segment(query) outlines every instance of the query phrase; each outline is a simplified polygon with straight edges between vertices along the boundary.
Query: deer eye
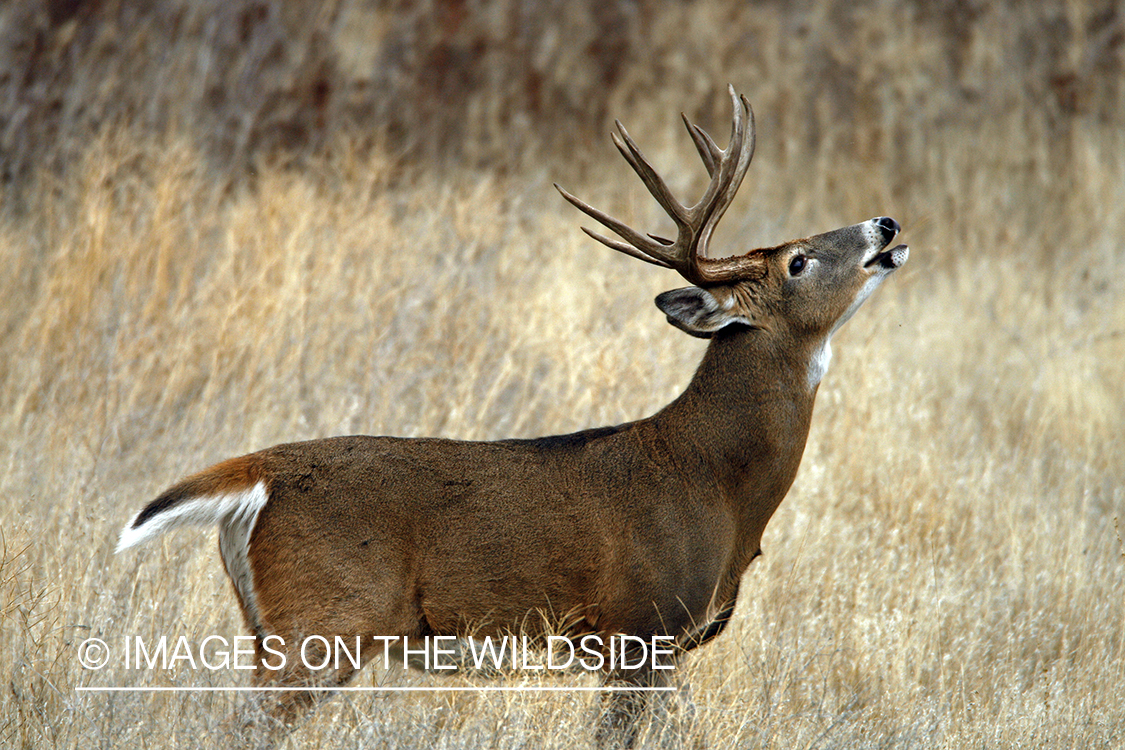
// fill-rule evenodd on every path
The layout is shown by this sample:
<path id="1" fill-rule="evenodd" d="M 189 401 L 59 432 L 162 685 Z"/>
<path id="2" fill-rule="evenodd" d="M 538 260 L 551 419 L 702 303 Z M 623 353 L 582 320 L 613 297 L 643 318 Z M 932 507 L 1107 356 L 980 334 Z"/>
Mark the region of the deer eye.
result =
<path id="1" fill-rule="evenodd" d="M 807 256 L 799 253 L 791 259 L 788 270 L 790 276 L 798 276 L 804 271 L 807 266 Z"/>

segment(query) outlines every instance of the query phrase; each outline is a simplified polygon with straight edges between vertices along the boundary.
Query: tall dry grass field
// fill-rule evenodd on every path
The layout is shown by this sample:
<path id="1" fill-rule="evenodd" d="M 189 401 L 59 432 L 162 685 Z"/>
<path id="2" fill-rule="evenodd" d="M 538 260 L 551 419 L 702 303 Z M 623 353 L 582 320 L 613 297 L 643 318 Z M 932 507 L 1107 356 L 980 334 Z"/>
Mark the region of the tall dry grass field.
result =
<path id="1" fill-rule="evenodd" d="M 1125 18 L 1113 4 L 928 5 L 878 0 L 861 5 L 654 4 L 617 25 L 624 63 L 605 84 L 605 114 L 622 118 L 680 195 L 696 195 L 705 176 L 675 115 L 684 108 L 725 140 L 725 83 L 745 91 L 758 112 L 759 153 L 715 244 L 730 253 L 887 214 L 902 222 L 913 255 L 838 335 L 799 478 L 766 532 L 763 555 L 746 574 L 733 626 L 683 665 L 696 713 L 676 738 L 691 747 L 791 748 L 1125 747 L 1125 110 L 1120 77 Z M 71 64 L 89 75 L 57 78 L 60 108 L 7 109 L 7 165 L 0 221 L 0 747 L 219 747 L 218 724 L 244 697 L 225 693 L 79 693 L 80 686 L 221 686 L 249 684 L 239 670 L 82 669 L 75 650 L 84 639 L 233 637 L 244 632 L 211 532 L 181 533 L 115 557 L 116 532 L 132 513 L 178 477 L 220 459 L 286 441 L 352 433 L 491 439 L 557 433 L 648 416 L 688 382 L 704 346 L 667 325 L 650 300 L 682 280 L 596 246 L 577 230 L 582 221 L 549 187 L 562 174 L 569 189 L 636 225 L 662 231 L 660 213 L 602 135 L 552 150 L 534 131 L 550 114 L 489 120 L 508 81 L 493 75 L 456 102 L 466 131 L 442 130 L 432 143 L 458 138 L 472 165 L 435 161 L 374 121 L 366 137 L 343 122 L 293 149 L 225 152 L 206 137 L 220 127 L 191 96 L 203 6 L 185 1 L 184 37 L 162 58 L 140 37 L 96 15 L 55 20 L 38 66 Z M 589 745 L 589 694 L 346 694 L 327 704 L 287 740 L 289 747 L 568 747 Z M 348 61 L 362 51 L 365 21 L 377 45 L 381 10 L 339 2 L 311 20 Z M 189 101 L 166 128 L 150 110 L 124 108 L 97 126 L 78 104 L 143 84 L 159 99 Z M 359 684 L 475 685 L 374 667 Z M 511 125 L 519 158 L 496 159 L 489 132 Z M 528 36 L 565 63 L 564 44 L 531 24 Z M 597 26 L 566 16 L 559 24 L 600 38 Z M 544 684 L 595 684 L 574 674 Z M 71 49 L 85 35 L 111 41 Z"/>

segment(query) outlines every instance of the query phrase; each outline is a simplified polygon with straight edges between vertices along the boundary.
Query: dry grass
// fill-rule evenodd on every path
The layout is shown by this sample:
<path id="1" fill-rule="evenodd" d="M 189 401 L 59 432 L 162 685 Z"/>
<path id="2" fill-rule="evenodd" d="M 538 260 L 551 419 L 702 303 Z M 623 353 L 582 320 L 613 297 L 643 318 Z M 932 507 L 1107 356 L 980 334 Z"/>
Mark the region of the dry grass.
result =
<path id="1" fill-rule="evenodd" d="M 656 102 L 640 100 L 642 72 L 609 100 L 681 192 L 698 187 L 701 170 L 673 119 L 680 97 L 697 103 L 729 78 L 748 90 L 759 114 L 759 155 L 717 242 L 765 244 L 886 213 L 902 221 L 914 256 L 839 334 L 799 479 L 765 534 L 765 556 L 747 572 L 734 625 L 686 665 L 697 714 L 687 742 L 705 747 L 1116 747 L 1125 744 L 1125 174 L 1125 101 L 1090 50 L 1100 28 L 1073 5 L 1054 8 L 1072 32 L 1052 40 L 1019 35 L 1044 19 L 1031 10 L 982 11 L 935 37 L 935 19 L 876 2 L 861 34 L 833 37 L 837 11 L 758 9 L 751 21 L 710 5 L 684 6 L 692 24 L 743 23 L 756 41 L 750 84 L 720 56 L 691 82 L 684 67 L 703 54 L 687 42 Z M 486 439 L 560 432 L 644 416 L 670 400 L 689 379 L 702 345 L 667 326 L 649 300 L 678 279 L 597 247 L 577 232 L 578 218 L 549 188 L 556 169 L 429 171 L 339 134 L 299 170 L 261 161 L 254 181 L 233 181 L 193 137 L 126 125 L 89 134 L 72 164 L 4 188 L 13 200 L 0 223 L 0 516 L 0 745 L 7 747 L 215 747 L 214 729 L 238 699 L 223 695 L 110 695 L 76 693 L 77 685 L 240 685 L 243 675 L 82 670 L 74 649 L 85 637 L 240 635 L 242 624 L 209 533 L 181 533 L 129 555 L 112 555 L 117 530 L 129 515 L 174 479 L 209 462 L 283 441 L 354 432 Z M 589 742 L 586 696 L 411 696 L 338 698 L 292 736 L 292 747 L 569 747 Z M 655 228 L 657 214 L 625 167 L 600 140 L 578 193 Z M 797 48 L 832 49 L 859 99 L 832 100 L 794 59 Z M 1045 59 L 1071 61 L 1080 78 L 1053 84 Z M 961 59 L 957 81 L 938 74 L 951 47 Z M 1022 69 L 1012 55 L 1031 45 Z"/>

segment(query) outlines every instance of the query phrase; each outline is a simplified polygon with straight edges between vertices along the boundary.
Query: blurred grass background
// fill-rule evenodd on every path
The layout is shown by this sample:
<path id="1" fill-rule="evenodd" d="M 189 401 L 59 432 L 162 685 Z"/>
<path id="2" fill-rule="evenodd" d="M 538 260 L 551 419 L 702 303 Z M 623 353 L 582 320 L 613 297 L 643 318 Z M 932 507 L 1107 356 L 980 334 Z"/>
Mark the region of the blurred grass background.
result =
<path id="1" fill-rule="evenodd" d="M 729 126 L 727 82 L 746 94 L 758 113 L 758 154 L 716 241 L 716 252 L 733 253 L 885 214 L 902 222 L 913 257 L 838 335 L 799 479 L 765 535 L 765 555 L 748 572 L 733 627 L 687 662 L 696 720 L 683 739 L 692 747 L 817 748 L 1119 747 L 1125 743 L 1125 173 L 1125 12 L 1117 2 L 867 0 L 863 2 L 337 2 L 14 0 L 0 8 L 0 673 L 0 745 L 7 747 L 217 747 L 216 728 L 238 697 L 76 694 L 77 685 L 242 685 L 241 675 L 82 670 L 74 650 L 85 637 L 239 635 L 243 631 L 210 532 L 180 533 L 120 558 L 111 555 L 118 529 L 141 505 L 185 472 L 278 442 L 348 433 L 497 438 L 561 432 L 647 416 L 687 383 L 704 346 L 666 325 L 650 298 L 683 281 L 596 246 L 577 231 L 582 219 L 549 186 L 553 180 L 631 223 L 661 232 L 665 220 L 605 137 L 615 116 L 623 121 L 680 196 L 695 199 L 706 177 L 676 115 L 682 110 L 724 142 Z M 407 696 L 338 698 L 291 737 L 291 747 L 571 747 L 588 743 L 588 697 Z"/>

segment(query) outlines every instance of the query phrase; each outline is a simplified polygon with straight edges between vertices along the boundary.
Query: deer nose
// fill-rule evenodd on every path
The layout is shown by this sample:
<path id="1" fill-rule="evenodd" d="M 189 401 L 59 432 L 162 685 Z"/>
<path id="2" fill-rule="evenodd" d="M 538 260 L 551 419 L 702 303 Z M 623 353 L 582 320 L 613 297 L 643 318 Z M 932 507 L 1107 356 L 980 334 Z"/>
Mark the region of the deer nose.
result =
<path id="1" fill-rule="evenodd" d="M 886 242 L 888 242 L 902 230 L 897 221 L 889 217 L 878 217 L 872 220 L 874 224 L 878 227 L 883 234 Z"/>

